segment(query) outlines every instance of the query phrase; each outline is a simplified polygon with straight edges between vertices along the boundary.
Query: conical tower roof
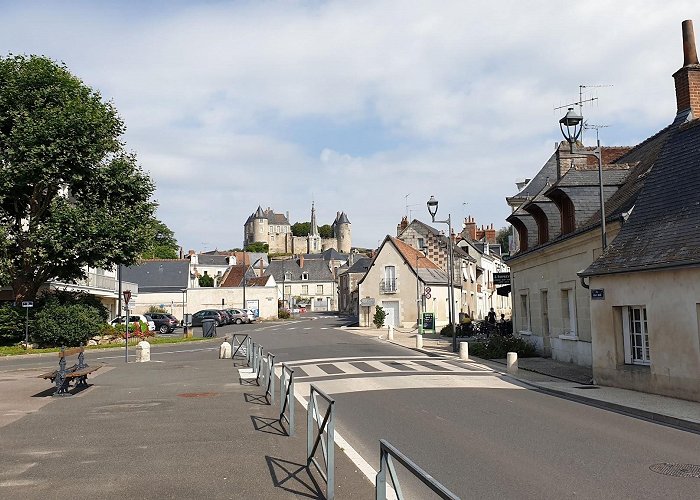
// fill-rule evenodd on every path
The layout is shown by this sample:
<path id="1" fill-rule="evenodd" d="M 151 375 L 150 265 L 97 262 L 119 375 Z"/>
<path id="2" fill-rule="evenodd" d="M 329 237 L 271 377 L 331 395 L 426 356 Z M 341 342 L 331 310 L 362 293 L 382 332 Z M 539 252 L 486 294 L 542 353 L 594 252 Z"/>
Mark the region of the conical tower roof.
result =
<path id="1" fill-rule="evenodd" d="M 254 218 L 257 219 L 265 219 L 266 217 L 261 207 L 262 206 L 258 206 L 257 210 L 254 215 Z"/>
<path id="2" fill-rule="evenodd" d="M 345 212 L 342 212 L 337 220 L 337 224 L 350 224 L 350 222 Z"/>

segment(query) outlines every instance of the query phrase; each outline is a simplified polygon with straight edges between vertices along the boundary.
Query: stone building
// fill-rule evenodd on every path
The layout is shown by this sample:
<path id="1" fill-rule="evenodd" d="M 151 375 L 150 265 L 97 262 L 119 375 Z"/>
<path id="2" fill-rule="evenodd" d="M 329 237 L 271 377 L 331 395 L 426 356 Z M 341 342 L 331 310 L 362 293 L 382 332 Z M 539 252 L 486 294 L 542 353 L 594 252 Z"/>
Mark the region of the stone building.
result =
<path id="1" fill-rule="evenodd" d="M 289 254 L 320 253 L 329 249 L 334 249 L 342 253 L 350 253 L 351 247 L 351 224 L 345 212 L 337 212 L 336 217 L 332 225 L 333 231 L 333 236 L 329 238 L 322 238 L 319 233 L 314 202 L 312 203 L 311 214 L 311 229 L 308 236 L 293 236 L 288 214 L 275 213 L 269 206 L 265 211 L 259 206 L 256 212 L 249 216 L 244 226 L 244 247 L 257 242 L 267 243 L 269 247 L 269 253 L 285 253 Z"/>

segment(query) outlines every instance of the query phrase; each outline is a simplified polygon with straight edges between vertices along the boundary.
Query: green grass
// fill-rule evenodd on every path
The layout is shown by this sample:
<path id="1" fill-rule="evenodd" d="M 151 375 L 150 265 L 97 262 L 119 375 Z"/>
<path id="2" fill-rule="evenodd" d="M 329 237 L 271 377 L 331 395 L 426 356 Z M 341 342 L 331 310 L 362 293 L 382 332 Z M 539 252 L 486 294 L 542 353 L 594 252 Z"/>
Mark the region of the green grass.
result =
<path id="1" fill-rule="evenodd" d="M 28 354 L 33 354 L 57 352 L 61 349 L 57 347 L 32 349 L 28 351 L 20 346 L 0 346 L 0 357 Z M 152 337 L 147 339 L 151 345 L 162 344 L 175 344 L 189 342 L 196 342 L 211 339 L 198 337 L 183 338 Z M 89 350 L 98 349 L 102 349 L 123 348 L 125 344 L 104 344 L 93 346 L 88 346 L 85 348 Z M 131 338 L 129 340 L 129 346 L 136 346 L 140 340 Z"/>

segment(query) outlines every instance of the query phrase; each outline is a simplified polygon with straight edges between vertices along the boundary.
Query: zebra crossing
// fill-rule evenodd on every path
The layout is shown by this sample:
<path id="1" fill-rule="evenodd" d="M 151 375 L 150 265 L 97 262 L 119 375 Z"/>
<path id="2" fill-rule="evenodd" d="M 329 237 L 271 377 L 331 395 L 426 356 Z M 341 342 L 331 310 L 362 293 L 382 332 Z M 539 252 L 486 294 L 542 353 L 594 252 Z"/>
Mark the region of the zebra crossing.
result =
<path id="1" fill-rule="evenodd" d="M 286 362 L 285 365 L 294 371 L 297 397 L 306 397 L 311 383 L 330 394 L 395 389 L 428 388 L 514 388 L 512 384 L 504 381 L 498 372 L 478 363 L 423 356 L 407 356 L 403 357 L 376 357 L 332 358 Z M 278 377 L 281 370 L 278 366 Z"/>

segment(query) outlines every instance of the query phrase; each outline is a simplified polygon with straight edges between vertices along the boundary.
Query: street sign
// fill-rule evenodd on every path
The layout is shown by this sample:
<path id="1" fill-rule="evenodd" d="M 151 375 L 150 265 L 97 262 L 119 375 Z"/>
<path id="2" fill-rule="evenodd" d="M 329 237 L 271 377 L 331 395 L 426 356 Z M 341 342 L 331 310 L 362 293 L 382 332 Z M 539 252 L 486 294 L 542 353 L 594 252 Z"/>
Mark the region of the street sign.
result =
<path id="1" fill-rule="evenodd" d="M 604 289 L 591 289 L 591 299 L 594 300 L 605 300 L 605 296 Z"/>
<path id="2" fill-rule="evenodd" d="M 375 299 L 373 298 L 364 298 L 360 299 L 360 306 L 363 307 L 371 307 L 375 305 Z"/>
<path id="3" fill-rule="evenodd" d="M 424 293 L 427 295 L 429 295 L 431 292 L 431 288 L 426 286 L 424 289 Z"/>
<path id="4" fill-rule="evenodd" d="M 23 301 L 22 303 L 22 307 L 25 308 L 32 308 L 33 306 L 33 302 L 31 301 Z"/>
<path id="5" fill-rule="evenodd" d="M 126 303 L 127 304 L 128 304 L 131 298 L 132 294 L 130 290 L 126 290 L 124 291 L 123 292 L 123 296 Z"/>
<path id="6" fill-rule="evenodd" d="M 434 313 L 430 312 L 422 312 L 422 327 L 423 331 L 435 331 L 435 320 Z"/>
<path id="7" fill-rule="evenodd" d="M 493 281 L 494 285 L 509 285 L 511 284 L 511 280 L 510 273 L 505 272 L 507 273 L 493 273 Z"/>

